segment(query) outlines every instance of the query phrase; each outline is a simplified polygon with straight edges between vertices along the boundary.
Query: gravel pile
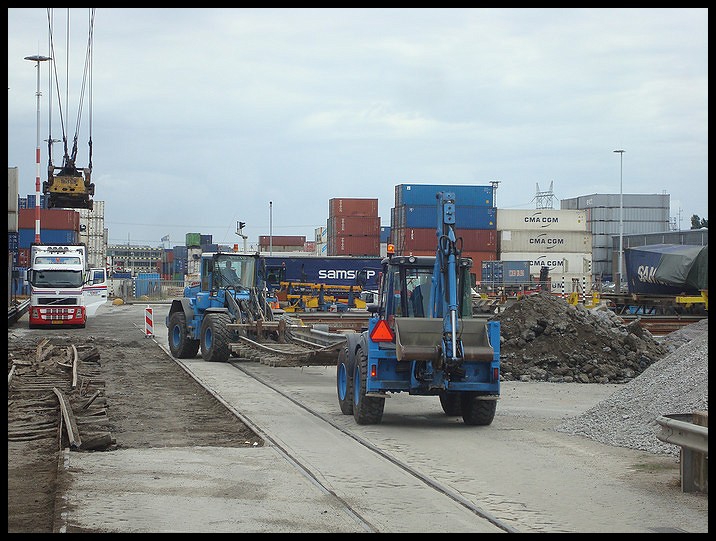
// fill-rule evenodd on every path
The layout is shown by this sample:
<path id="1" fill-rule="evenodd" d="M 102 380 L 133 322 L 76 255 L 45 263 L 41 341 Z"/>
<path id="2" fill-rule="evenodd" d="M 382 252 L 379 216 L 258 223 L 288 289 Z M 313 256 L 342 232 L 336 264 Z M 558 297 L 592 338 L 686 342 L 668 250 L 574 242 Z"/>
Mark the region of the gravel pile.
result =
<path id="1" fill-rule="evenodd" d="M 555 429 L 560 432 L 585 436 L 601 443 L 659 454 L 678 456 L 680 447 L 660 441 L 655 435 L 661 430 L 655 419 L 661 415 L 684 414 L 708 410 L 708 318 L 665 336 L 663 345 L 670 353 L 644 370 L 641 374 L 625 384 L 611 396 L 580 415 L 566 420 Z"/>

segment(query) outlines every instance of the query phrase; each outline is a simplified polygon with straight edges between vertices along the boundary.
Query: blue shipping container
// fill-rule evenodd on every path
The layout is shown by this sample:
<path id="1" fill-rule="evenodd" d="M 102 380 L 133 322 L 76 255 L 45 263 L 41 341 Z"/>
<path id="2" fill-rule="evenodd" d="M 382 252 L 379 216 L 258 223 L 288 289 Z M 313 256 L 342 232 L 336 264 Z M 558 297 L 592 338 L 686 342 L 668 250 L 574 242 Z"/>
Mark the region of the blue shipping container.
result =
<path id="1" fill-rule="evenodd" d="M 436 209 L 437 203 L 436 194 L 439 192 L 451 192 L 455 194 L 455 201 L 457 205 L 488 207 L 494 207 L 494 191 L 492 186 L 446 185 L 438 185 L 402 184 L 395 187 L 395 206 L 398 207 L 404 205 L 420 205 L 431 206 Z"/>
<path id="2" fill-rule="evenodd" d="M 160 277 L 159 273 L 138 273 L 135 282 L 135 297 L 140 297 L 145 295 L 150 296 L 155 296 L 159 294 L 160 290 Z"/>
<path id="3" fill-rule="evenodd" d="M 11 252 L 17 252 L 19 246 L 18 245 L 18 233 L 17 231 L 11 232 L 9 230 L 8 235 L 8 250 Z"/>
<path id="4" fill-rule="evenodd" d="M 71 230 L 62 230 L 40 229 L 40 240 L 43 245 L 53 245 L 78 244 L 78 232 Z M 30 248 L 35 239 L 35 229 L 21 228 L 18 233 L 18 242 L 19 248 Z"/>
<path id="5" fill-rule="evenodd" d="M 421 205 L 395 207 L 397 223 L 392 224 L 392 227 L 417 228 L 436 228 L 438 221 L 438 209 L 436 204 L 431 206 Z M 496 209 L 492 207 L 469 206 L 456 204 L 455 209 L 456 226 L 460 229 L 469 229 L 492 230 L 496 229 Z"/>
<path id="6" fill-rule="evenodd" d="M 173 247 L 175 260 L 178 259 L 186 259 L 188 254 L 188 250 L 186 246 L 180 245 L 178 245 Z"/>
<path id="7" fill-rule="evenodd" d="M 483 283 L 508 284 L 525 284 L 530 282 L 530 261 L 483 261 L 481 279 Z"/>
<path id="8" fill-rule="evenodd" d="M 382 243 L 386 243 L 390 242 L 390 238 L 391 228 L 386 226 L 382 226 L 380 229 L 380 242 Z"/>
<path id="9" fill-rule="evenodd" d="M 21 209 L 35 208 L 36 196 L 35 194 L 31 194 L 26 197 L 18 197 L 18 208 Z M 41 194 L 40 197 L 41 208 L 46 209 L 47 207 L 47 199 L 45 195 Z"/>
<path id="10" fill-rule="evenodd" d="M 357 276 L 359 271 L 365 270 L 367 279 L 363 289 L 378 289 L 378 276 L 381 269 L 381 257 L 324 256 L 261 256 L 265 263 L 267 279 L 271 288 L 275 288 L 279 281 L 283 281 L 348 286 L 357 285 Z"/>
<path id="11" fill-rule="evenodd" d="M 629 293 L 636 294 L 679 295 L 698 295 L 701 289 L 708 290 L 708 246 L 656 244 L 629 248 L 625 249 L 625 264 Z"/>

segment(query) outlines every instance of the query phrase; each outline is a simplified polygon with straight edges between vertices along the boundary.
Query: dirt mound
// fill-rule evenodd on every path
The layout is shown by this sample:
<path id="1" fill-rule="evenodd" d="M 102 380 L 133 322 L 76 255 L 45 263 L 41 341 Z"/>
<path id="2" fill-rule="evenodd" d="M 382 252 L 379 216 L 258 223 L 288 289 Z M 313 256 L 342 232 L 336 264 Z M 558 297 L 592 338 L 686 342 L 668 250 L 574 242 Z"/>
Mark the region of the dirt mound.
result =
<path id="1" fill-rule="evenodd" d="M 626 325 L 612 312 L 605 308 L 588 309 L 581 305 L 573 306 L 561 298 L 543 293 L 522 298 L 493 317 L 501 322 L 501 371 L 504 380 L 532 380 L 557 382 L 606 383 L 624 383 L 631 380 L 668 353 L 668 349 L 636 321 Z"/>

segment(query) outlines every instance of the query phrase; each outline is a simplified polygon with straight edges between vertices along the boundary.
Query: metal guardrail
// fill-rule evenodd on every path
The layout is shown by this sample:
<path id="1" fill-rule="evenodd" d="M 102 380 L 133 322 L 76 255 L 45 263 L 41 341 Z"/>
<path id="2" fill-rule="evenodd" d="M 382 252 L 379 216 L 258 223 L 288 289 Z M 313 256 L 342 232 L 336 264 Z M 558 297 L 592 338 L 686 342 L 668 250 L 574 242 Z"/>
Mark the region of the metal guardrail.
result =
<path id="1" fill-rule="evenodd" d="M 677 445 L 691 450 L 708 454 L 708 427 L 697 425 L 691 422 L 692 414 L 675 414 L 673 415 L 660 416 L 655 420 L 661 427 L 661 432 L 656 435 L 658 439 L 664 442 Z"/>
<path id="2" fill-rule="evenodd" d="M 661 427 L 661 433 L 657 434 L 657 438 L 662 441 L 680 446 L 680 466 L 681 488 L 683 492 L 701 492 L 708 493 L 708 411 L 700 411 L 693 414 L 679 414 L 660 416 L 655 420 Z"/>

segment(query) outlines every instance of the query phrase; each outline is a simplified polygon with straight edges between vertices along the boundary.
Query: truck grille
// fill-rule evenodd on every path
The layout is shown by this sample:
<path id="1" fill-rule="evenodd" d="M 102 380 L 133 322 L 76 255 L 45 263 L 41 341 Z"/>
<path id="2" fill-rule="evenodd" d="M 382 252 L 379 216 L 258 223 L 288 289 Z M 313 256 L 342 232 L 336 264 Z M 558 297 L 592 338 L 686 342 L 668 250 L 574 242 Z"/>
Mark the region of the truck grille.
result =
<path id="1" fill-rule="evenodd" d="M 79 304 L 79 300 L 77 297 L 57 298 L 56 297 L 50 298 L 44 298 L 40 297 L 37 304 L 42 305 L 68 306 L 73 306 Z"/>
<path id="2" fill-rule="evenodd" d="M 61 308 L 40 308 L 39 311 L 41 319 L 46 320 L 70 320 L 76 318 L 75 309 Z"/>

